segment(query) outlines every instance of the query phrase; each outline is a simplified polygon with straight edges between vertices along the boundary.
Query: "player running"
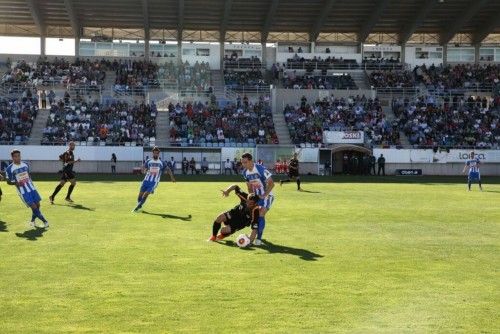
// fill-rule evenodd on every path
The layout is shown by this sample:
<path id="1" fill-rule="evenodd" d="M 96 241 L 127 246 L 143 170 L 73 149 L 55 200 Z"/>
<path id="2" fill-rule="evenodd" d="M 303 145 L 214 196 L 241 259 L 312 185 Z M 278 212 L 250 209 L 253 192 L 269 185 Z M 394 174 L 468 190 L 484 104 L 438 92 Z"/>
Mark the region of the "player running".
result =
<path id="1" fill-rule="evenodd" d="M 21 152 L 18 150 L 12 150 L 11 155 L 13 162 L 6 168 L 7 183 L 10 185 L 15 185 L 18 193 L 21 199 L 32 211 L 32 217 L 29 223 L 30 227 L 36 227 L 35 221 L 37 217 L 44 223 L 43 227 L 48 229 L 49 224 L 40 211 L 40 204 L 41 198 L 30 178 L 29 171 L 29 167 L 25 162 L 21 161 Z"/>
<path id="2" fill-rule="evenodd" d="M 171 181 L 175 183 L 175 179 L 171 170 L 168 166 L 166 162 L 162 161 L 159 156 L 160 154 L 160 149 L 155 146 L 152 151 L 152 158 L 145 161 L 143 166 L 142 171 L 145 176 L 140 189 L 137 201 L 138 201 L 137 205 L 132 212 L 138 212 L 142 207 L 146 201 L 149 194 L 153 194 L 160 181 L 160 177 L 165 170 L 169 174 Z"/>
<path id="3" fill-rule="evenodd" d="M 480 160 L 475 154 L 473 150 L 470 154 L 470 159 L 466 161 L 466 165 L 465 165 L 463 170 L 462 173 L 466 172 L 467 168 L 469 169 L 468 174 L 468 191 L 471 191 L 471 187 L 472 181 L 477 180 L 481 191 L 483 190 L 482 187 L 480 175 L 479 166 L 481 164 Z"/>
<path id="4" fill-rule="evenodd" d="M 300 186 L 301 182 L 299 174 L 299 162 L 297 153 L 294 153 L 292 159 L 289 161 L 288 166 L 288 178 L 284 180 L 280 180 L 280 185 L 281 187 L 283 183 L 288 183 L 292 181 L 290 180 L 295 180 L 297 184 L 297 190 L 299 191 L 301 190 Z"/>
<path id="5" fill-rule="evenodd" d="M 255 193 L 259 198 L 258 204 L 260 208 L 259 211 L 259 217 L 257 238 L 254 244 L 258 246 L 262 244 L 262 237 L 265 226 L 265 215 L 270 209 L 274 200 L 274 197 L 271 190 L 274 188 L 274 183 L 272 179 L 272 174 L 262 165 L 254 164 L 252 155 L 249 153 L 244 153 L 241 160 L 244 169 L 242 173 L 246 181 L 249 193 Z"/>
<path id="6" fill-rule="evenodd" d="M 71 195 L 76 185 L 76 178 L 75 174 L 73 170 L 74 164 L 81 161 L 81 159 L 75 160 L 74 156 L 75 142 L 70 142 L 68 146 L 68 150 L 59 156 L 60 161 L 62 161 L 63 165 L 62 174 L 60 182 L 56 187 L 53 193 L 49 198 L 51 204 L 54 204 L 55 197 L 58 193 L 64 186 L 67 182 L 71 182 L 65 199 L 68 202 L 72 203 Z"/>
<path id="7" fill-rule="evenodd" d="M 228 211 L 221 213 L 216 219 L 213 224 L 212 235 L 209 239 L 209 241 L 214 241 L 221 240 L 237 231 L 249 226 L 252 228 L 252 232 L 249 238 L 252 244 L 257 236 L 258 227 L 259 213 L 260 208 L 257 204 L 259 199 L 257 195 L 253 194 L 248 194 L 242 191 L 238 185 L 232 185 L 225 190 L 221 190 L 224 197 L 228 197 L 233 190 L 240 200 L 240 204 Z M 221 233 L 217 236 L 222 224 L 225 224 L 222 228 Z"/>

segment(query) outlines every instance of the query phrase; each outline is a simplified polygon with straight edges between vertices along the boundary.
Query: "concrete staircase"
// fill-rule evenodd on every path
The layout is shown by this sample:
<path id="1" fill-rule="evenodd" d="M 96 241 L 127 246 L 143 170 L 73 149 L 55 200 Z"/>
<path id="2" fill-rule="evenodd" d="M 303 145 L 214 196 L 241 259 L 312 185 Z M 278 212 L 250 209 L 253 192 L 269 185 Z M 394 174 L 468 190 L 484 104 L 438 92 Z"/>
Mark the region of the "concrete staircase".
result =
<path id="1" fill-rule="evenodd" d="M 30 137 L 28 141 L 28 145 L 40 145 L 41 141 L 43 137 L 43 130 L 45 127 L 50 113 L 50 109 L 39 109 L 37 116 L 34 122 Z"/>
<path id="2" fill-rule="evenodd" d="M 365 71 L 363 70 L 353 70 L 355 71 L 350 71 L 349 73 L 353 79 L 359 89 L 370 89 L 370 84 L 367 76 Z"/>
<path id="3" fill-rule="evenodd" d="M 170 128 L 169 113 L 167 109 L 159 109 L 156 121 L 156 145 L 161 147 L 165 147 L 170 145 L 170 138 L 169 136 Z"/>
<path id="4" fill-rule="evenodd" d="M 273 121 L 280 145 L 291 145 L 292 143 L 291 139 L 290 138 L 290 134 L 285 120 L 284 113 L 280 110 L 273 110 Z"/>
<path id="5" fill-rule="evenodd" d="M 380 98 L 380 101 L 382 105 L 382 108 L 386 116 L 386 119 L 390 122 L 392 122 L 396 117 L 392 109 L 392 100 L 389 98 Z M 405 132 L 401 131 L 399 132 L 401 145 L 405 146 L 410 145 L 409 141 L 407 137 L 404 133 Z"/>

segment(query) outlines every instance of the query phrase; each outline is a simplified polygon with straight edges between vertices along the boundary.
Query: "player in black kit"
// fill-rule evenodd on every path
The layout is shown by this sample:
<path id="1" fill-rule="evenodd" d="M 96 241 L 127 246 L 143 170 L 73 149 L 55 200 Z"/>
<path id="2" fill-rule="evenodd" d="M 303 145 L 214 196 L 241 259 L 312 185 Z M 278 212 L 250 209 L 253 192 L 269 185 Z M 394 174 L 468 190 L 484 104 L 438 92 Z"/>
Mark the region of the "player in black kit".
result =
<path id="1" fill-rule="evenodd" d="M 72 203 L 71 195 L 76 184 L 76 178 L 75 174 L 73 170 L 74 164 L 81 161 L 80 159 L 75 160 L 74 155 L 75 143 L 70 141 L 68 148 L 69 149 L 59 156 L 60 161 L 62 161 L 63 165 L 62 174 L 60 182 L 56 187 L 53 193 L 49 198 L 51 204 L 54 204 L 55 197 L 58 193 L 69 180 L 70 184 L 68 190 L 67 195 L 65 200 Z"/>
<path id="2" fill-rule="evenodd" d="M 299 173 L 299 161 L 297 157 L 297 153 L 294 153 L 293 158 L 289 161 L 288 166 L 288 178 L 280 181 L 280 186 L 284 183 L 288 183 L 292 181 L 290 180 L 295 180 L 297 184 L 297 190 L 301 191 L 300 185 L 301 183 Z"/>
<path id="3" fill-rule="evenodd" d="M 221 190 L 224 197 L 228 197 L 233 190 L 240 200 L 240 204 L 228 211 L 221 213 L 216 219 L 213 224 L 212 236 L 208 240 L 213 241 L 221 240 L 237 231 L 249 226 L 251 227 L 252 231 L 250 237 L 249 237 L 252 244 L 255 239 L 257 234 L 259 213 L 260 208 L 257 204 L 259 199 L 257 195 L 253 194 L 248 194 L 244 192 L 236 185 L 232 185 L 225 190 Z M 221 229 L 221 234 L 217 235 L 220 229 Z"/>

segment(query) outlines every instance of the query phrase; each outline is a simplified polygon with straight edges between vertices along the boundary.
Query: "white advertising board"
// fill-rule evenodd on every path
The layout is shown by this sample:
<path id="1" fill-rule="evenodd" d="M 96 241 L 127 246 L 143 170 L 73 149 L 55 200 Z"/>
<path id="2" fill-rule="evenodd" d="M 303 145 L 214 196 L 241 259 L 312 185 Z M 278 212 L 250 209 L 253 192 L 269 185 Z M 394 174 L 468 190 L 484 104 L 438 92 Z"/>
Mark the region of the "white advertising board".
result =
<path id="1" fill-rule="evenodd" d="M 84 161 L 110 161 L 112 152 L 116 154 L 118 161 L 142 161 L 143 155 L 143 147 L 104 146 L 76 146 L 74 153 L 76 158 L 80 158 Z M 30 145 L 22 146 L 14 146 L 2 145 L 0 148 L 0 160 L 10 160 L 10 152 L 15 148 L 20 150 L 22 155 L 22 159 L 28 161 L 58 161 L 60 154 L 67 150 L 67 146 L 34 146 Z"/>
<path id="2" fill-rule="evenodd" d="M 439 150 L 436 152 L 430 149 L 373 149 L 374 155 L 378 158 L 382 153 L 386 159 L 386 163 L 464 163 L 470 159 L 470 154 L 471 150 L 452 149 L 448 152 L 444 150 Z M 500 150 L 473 150 L 478 158 L 484 163 L 500 163 Z"/>
<path id="3" fill-rule="evenodd" d="M 323 142 L 327 144 L 360 144 L 364 143 L 364 131 L 323 131 Z"/>

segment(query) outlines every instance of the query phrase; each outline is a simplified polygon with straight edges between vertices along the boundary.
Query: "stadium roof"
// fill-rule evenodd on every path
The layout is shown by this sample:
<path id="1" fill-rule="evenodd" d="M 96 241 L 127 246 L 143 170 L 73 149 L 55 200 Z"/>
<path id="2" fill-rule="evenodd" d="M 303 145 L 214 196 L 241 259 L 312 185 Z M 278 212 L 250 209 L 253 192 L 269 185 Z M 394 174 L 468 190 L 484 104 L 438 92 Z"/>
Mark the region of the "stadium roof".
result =
<path id="1" fill-rule="evenodd" d="M 367 41 L 372 33 L 389 34 L 395 43 L 408 41 L 414 33 L 435 34 L 437 43 L 449 43 L 456 34 L 468 34 L 472 43 L 481 42 L 489 33 L 500 33 L 500 0 L 494 0 L 0 0 L 0 34 L 34 36 L 44 32 L 46 36 L 58 37 L 75 36 L 75 31 L 79 31 L 81 37 L 89 37 L 100 32 L 106 35 L 110 33 L 119 38 L 144 38 L 146 29 L 152 39 L 193 39 L 220 40 L 220 36 L 225 36 L 227 40 L 266 41 L 273 42 L 281 40 L 300 41 L 314 40 L 325 41 Z"/>

